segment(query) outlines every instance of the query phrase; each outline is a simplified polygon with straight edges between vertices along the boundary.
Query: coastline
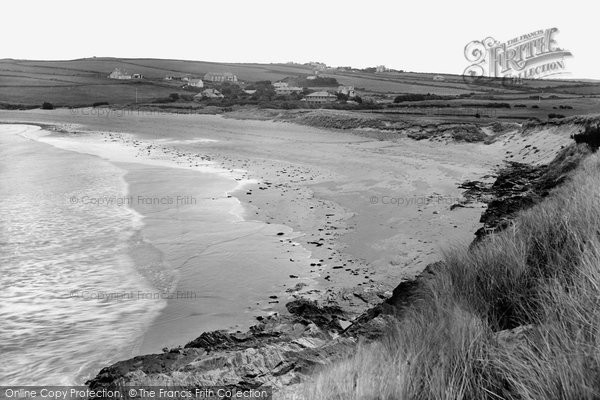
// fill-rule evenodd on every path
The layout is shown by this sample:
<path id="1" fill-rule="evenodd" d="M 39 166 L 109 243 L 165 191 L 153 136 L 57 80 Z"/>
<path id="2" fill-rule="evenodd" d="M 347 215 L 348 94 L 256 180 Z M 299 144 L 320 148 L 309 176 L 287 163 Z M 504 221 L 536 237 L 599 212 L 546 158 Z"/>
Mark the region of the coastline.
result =
<path id="1" fill-rule="evenodd" d="M 147 330 L 137 352 L 155 352 L 164 347 L 176 346 L 196 338 L 197 332 L 218 329 L 247 329 L 257 315 L 283 311 L 283 304 L 273 298 L 285 297 L 285 288 L 280 285 L 291 275 L 297 276 L 308 286 L 312 280 L 310 274 L 280 256 L 286 253 L 297 261 L 310 258 L 310 254 L 295 242 L 296 233 L 283 225 L 243 219 L 246 212 L 237 198 L 229 194 L 238 192 L 253 181 L 239 177 L 240 169 L 235 175 L 206 163 L 197 170 L 182 160 L 182 154 L 172 155 L 169 148 L 160 149 L 155 145 L 150 156 L 137 140 L 128 136 L 100 133 L 102 140 L 112 142 L 107 149 L 97 142 L 98 137 L 82 138 L 82 132 L 75 131 L 43 140 L 65 149 L 103 157 L 127 172 L 124 177 L 130 190 L 123 197 L 134 212 L 142 216 L 143 224 L 133 246 L 133 257 L 140 272 L 152 282 L 156 291 L 147 295 L 167 299 L 164 309 Z M 171 204 L 147 204 L 155 200 L 165 201 Z M 179 197 L 188 203 L 178 205 Z M 223 225 L 223 220 L 228 218 L 228 227 Z M 68 141 L 72 135 L 78 137 L 73 141 Z M 227 265 L 222 267 L 223 259 L 227 259 Z M 148 257 L 148 251 L 156 254 Z"/>
<path id="2" fill-rule="evenodd" d="M 479 177 L 488 171 L 496 160 L 490 160 L 487 154 L 474 154 L 473 149 L 485 147 L 475 144 L 452 144 L 451 149 L 438 143 L 419 142 L 403 138 L 389 142 L 382 142 L 346 133 L 293 126 L 286 123 L 236 122 L 227 129 L 237 132 L 216 143 L 191 140 L 198 137 L 188 126 L 189 116 L 181 133 L 170 133 L 161 138 L 149 128 L 123 130 L 124 121 L 117 121 L 121 131 L 129 135 L 120 135 L 113 126 L 103 134 L 118 147 L 125 143 L 136 148 L 136 154 L 145 159 L 148 155 L 147 146 L 151 146 L 150 155 L 166 162 L 161 147 L 169 147 L 169 154 L 180 167 L 189 167 L 190 154 L 217 164 L 240 180 L 250 178 L 256 180 L 231 193 L 244 204 L 246 221 L 261 221 L 267 225 L 283 224 L 302 236 L 277 238 L 277 242 L 292 249 L 298 246 L 304 247 L 312 253 L 312 258 L 303 263 L 291 256 L 294 272 L 282 278 L 280 291 L 271 300 L 263 293 L 264 301 L 248 317 L 248 326 L 255 315 L 287 314 L 283 306 L 289 300 L 304 298 L 319 300 L 318 304 L 340 306 L 344 311 L 343 319 L 350 320 L 391 295 L 391 291 L 400 281 L 412 278 L 430 262 L 436 261 L 442 243 L 450 243 L 455 239 L 468 241 L 476 229 L 481 207 L 450 209 L 450 202 L 459 199 L 461 193 L 456 184 L 471 177 Z M 99 129 L 75 120 L 57 128 L 78 135 L 88 131 L 97 136 Z M 383 197 L 402 199 L 406 204 L 382 204 Z M 218 126 L 221 122 L 213 118 L 199 119 Z M 263 128 L 271 136 L 252 137 Z M 370 203 L 371 195 L 380 198 L 380 204 Z M 428 240 L 433 232 L 438 232 L 438 241 Z M 485 165 L 476 170 L 471 169 L 477 161 Z M 376 235 L 385 226 L 384 237 Z M 267 146 L 263 148 L 254 147 L 266 141 Z M 367 254 L 363 259 L 352 254 Z M 298 270 L 307 272 L 303 278 Z M 302 285 L 312 280 L 314 284 Z M 446 227 L 440 230 L 440 222 Z"/>
<path id="3" fill-rule="evenodd" d="M 315 252 L 314 268 L 328 262 L 327 269 L 311 268 L 316 273 L 322 273 L 321 286 L 325 292 L 333 286 L 343 290 L 338 293 L 305 293 L 301 295 L 340 301 L 360 314 L 371 301 L 380 301 L 393 287 L 392 283 L 381 286 L 375 284 L 391 280 L 396 282 L 413 276 L 436 258 L 443 246 L 469 241 L 478 224 L 479 207 L 449 210 L 451 203 L 461 199 L 458 183 L 486 174 L 503 159 L 483 143 L 445 143 L 417 141 L 403 137 L 382 141 L 364 137 L 354 132 L 317 129 L 285 122 L 277 122 L 227 119 L 221 116 L 160 115 L 132 119 L 129 125 L 126 117 L 106 121 L 102 119 L 82 119 L 92 127 L 108 125 L 113 132 L 126 126 L 142 140 L 158 144 L 168 144 L 179 152 L 194 151 L 230 171 L 247 170 L 239 176 L 252 178 L 272 185 L 251 184 L 250 190 L 236 191 L 236 196 L 252 209 L 247 216 L 269 222 L 279 222 L 305 233 L 303 245 Z M 194 143 L 193 125 L 199 122 L 204 126 L 202 137 L 220 141 L 216 143 Z M 371 253 L 371 258 L 363 259 L 346 254 L 348 249 L 357 246 Z M 395 246 L 386 230 L 399 228 L 406 231 Z M 152 122 L 162 127 L 165 119 L 170 122 L 169 130 L 160 136 Z M 370 195 L 390 199 L 387 204 L 370 204 Z M 373 261 L 378 264 L 378 273 L 365 281 L 363 273 L 371 273 Z M 439 222 L 444 222 L 445 228 L 440 242 L 430 241 L 431 235 L 440 237 Z M 354 240 L 346 242 L 337 239 L 354 235 Z M 355 232 L 356 224 L 364 228 L 365 232 Z M 413 220 L 410 227 L 403 226 L 407 219 Z M 359 174 L 355 179 L 348 176 L 347 172 Z M 370 240 L 370 236 L 379 232 L 379 236 Z M 354 214 L 367 214 L 362 219 Z M 316 245 L 319 240 L 329 245 Z M 377 259 L 377 252 L 386 256 Z M 389 226 L 382 231 L 381 223 Z M 359 290 L 354 294 L 350 287 Z M 338 202 L 346 203 L 344 208 Z"/>

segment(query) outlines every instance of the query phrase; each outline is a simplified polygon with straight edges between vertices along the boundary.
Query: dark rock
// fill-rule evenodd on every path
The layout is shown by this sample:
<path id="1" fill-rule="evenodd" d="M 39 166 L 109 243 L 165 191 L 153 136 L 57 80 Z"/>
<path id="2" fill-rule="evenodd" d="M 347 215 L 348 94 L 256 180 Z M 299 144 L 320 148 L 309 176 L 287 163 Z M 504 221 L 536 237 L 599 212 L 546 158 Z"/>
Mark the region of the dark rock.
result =
<path id="1" fill-rule="evenodd" d="M 299 317 L 305 321 L 309 321 L 321 328 L 337 330 L 338 326 L 336 322 L 337 318 L 344 318 L 344 313 L 339 306 L 327 306 L 319 307 L 316 302 L 304 299 L 298 299 L 286 304 L 286 308 L 290 314 Z"/>
<path id="2" fill-rule="evenodd" d="M 101 370 L 98 375 L 85 384 L 96 390 L 116 388 L 123 384 L 138 385 L 154 382 L 159 385 L 185 385 L 193 381 L 195 386 L 223 386 L 241 388 L 256 388 L 261 386 L 280 387 L 298 382 L 316 368 L 348 355 L 356 345 L 356 340 L 348 336 L 333 337 L 330 332 L 343 332 L 338 319 L 348 319 L 339 307 L 326 306 L 321 308 L 316 302 L 305 300 L 296 300 L 287 305 L 291 315 L 282 316 L 276 315 L 265 317 L 245 333 L 230 333 L 223 331 L 206 332 L 177 351 L 142 356 L 116 363 Z"/>

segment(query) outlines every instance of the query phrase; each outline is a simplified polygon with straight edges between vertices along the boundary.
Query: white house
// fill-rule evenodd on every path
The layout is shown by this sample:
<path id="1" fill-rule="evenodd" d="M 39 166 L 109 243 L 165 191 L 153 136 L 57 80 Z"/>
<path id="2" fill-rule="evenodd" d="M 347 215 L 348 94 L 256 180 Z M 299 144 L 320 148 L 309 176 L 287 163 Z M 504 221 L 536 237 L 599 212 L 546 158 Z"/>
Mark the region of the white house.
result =
<path id="1" fill-rule="evenodd" d="M 108 77 L 109 79 L 128 80 L 132 79 L 133 77 L 129 72 L 123 71 L 119 68 L 115 68 L 110 74 Z"/>
<path id="2" fill-rule="evenodd" d="M 337 90 L 337 93 L 340 93 L 345 95 L 349 97 L 350 98 L 356 97 L 356 95 L 355 90 L 353 86 L 339 86 Z"/>
<path id="3" fill-rule="evenodd" d="M 307 95 L 305 98 L 306 101 L 312 103 L 323 103 L 334 102 L 337 100 L 337 96 L 331 94 L 325 91 L 319 91 L 321 92 L 317 92 Z"/>
<path id="4" fill-rule="evenodd" d="M 272 84 L 275 88 L 288 87 L 288 83 L 287 82 L 283 82 L 279 81 L 281 82 L 275 82 Z"/>
<path id="5" fill-rule="evenodd" d="M 445 78 L 441 75 L 437 75 L 433 77 L 433 80 L 436 81 L 445 81 Z"/>
<path id="6" fill-rule="evenodd" d="M 204 83 L 203 82 L 201 79 L 188 79 L 187 83 L 188 85 L 193 87 L 202 88 L 204 87 Z"/>

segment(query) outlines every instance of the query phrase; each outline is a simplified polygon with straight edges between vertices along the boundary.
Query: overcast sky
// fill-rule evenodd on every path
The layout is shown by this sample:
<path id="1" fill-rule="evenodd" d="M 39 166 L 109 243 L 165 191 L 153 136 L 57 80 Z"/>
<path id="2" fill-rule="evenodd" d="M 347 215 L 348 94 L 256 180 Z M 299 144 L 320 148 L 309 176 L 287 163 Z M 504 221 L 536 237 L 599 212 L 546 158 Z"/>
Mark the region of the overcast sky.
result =
<path id="1" fill-rule="evenodd" d="M 24 1 L 5 1 L 2 6 L 0 58 L 35 59 L 69 59 L 96 56 L 167 58 L 229 62 L 295 62 L 321 61 L 332 66 L 368 67 L 383 64 L 392 68 L 410 71 L 460 73 L 468 66 L 463 53 L 466 43 L 491 36 L 502 42 L 536 30 L 556 27 L 561 31 L 555 36 L 558 46 L 571 51 L 574 56 L 566 60 L 566 68 L 573 78 L 600 78 L 597 37 L 598 16 L 593 2 L 576 0 L 564 1 L 441 1 L 414 0 L 409 2 L 386 0 L 340 1 L 317 0 L 287 1 L 280 0 L 150 1 Z"/>

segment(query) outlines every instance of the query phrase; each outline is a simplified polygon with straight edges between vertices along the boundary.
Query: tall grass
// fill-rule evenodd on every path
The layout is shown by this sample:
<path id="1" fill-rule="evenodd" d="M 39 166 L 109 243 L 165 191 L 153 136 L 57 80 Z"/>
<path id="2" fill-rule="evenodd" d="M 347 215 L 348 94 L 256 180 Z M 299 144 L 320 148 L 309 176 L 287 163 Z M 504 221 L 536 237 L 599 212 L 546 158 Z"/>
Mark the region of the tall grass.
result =
<path id="1" fill-rule="evenodd" d="M 445 254 L 442 268 L 422 286 L 415 302 L 382 340 L 359 346 L 355 355 L 320 372 L 305 387 L 305 397 L 312 399 L 600 399 L 600 156 L 592 155 L 583 162 L 570 179 L 543 202 L 519 214 L 510 228 L 489 238 L 473 249 L 452 249 Z"/>

